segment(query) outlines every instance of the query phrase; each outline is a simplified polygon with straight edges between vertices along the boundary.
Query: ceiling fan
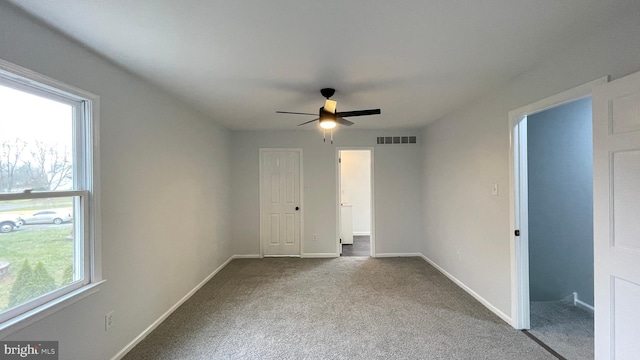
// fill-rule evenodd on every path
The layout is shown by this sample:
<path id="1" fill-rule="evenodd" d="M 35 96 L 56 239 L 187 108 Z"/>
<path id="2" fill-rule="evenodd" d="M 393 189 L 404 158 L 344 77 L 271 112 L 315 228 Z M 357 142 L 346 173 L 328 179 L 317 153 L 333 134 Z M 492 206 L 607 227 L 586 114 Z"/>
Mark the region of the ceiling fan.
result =
<path id="1" fill-rule="evenodd" d="M 347 117 L 364 116 L 381 114 L 381 109 L 358 110 L 352 111 L 336 112 L 336 108 L 337 102 L 329 99 L 335 94 L 335 89 L 331 88 L 324 88 L 319 91 L 326 100 L 324 106 L 320 108 L 318 114 L 297 112 L 280 111 L 276 111 L 276 113 L 285 114 L 306 115 L 319 116 L 316 119 L 299 124 L 298 126 L 305 125 L 319 120 L 320 127 L 324 129 L 326 134 L 327 129 L 331 130 L 331 143 L 333 143 L 332 130 L 334 128 L 339 124 L 346 126 L 352 126 L 354 123 L 343 118 Z"/>

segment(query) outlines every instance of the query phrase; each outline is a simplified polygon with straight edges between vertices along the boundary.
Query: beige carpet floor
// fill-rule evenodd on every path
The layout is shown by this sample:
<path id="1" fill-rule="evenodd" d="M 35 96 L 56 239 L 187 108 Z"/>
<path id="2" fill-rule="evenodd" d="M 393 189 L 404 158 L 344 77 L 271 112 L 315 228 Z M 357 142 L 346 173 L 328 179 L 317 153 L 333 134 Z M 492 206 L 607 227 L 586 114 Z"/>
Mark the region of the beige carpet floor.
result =
<path id="1" fill-rule="evenodd" d="M 512 328 L 420 258 L 385 258 L 343 257 L 332 259 L 277 258 L 234 260 L 129 353 L 125 360 L 164 359 L 462 359 L 553 359 L 555 358 L 523 333 Z"/>

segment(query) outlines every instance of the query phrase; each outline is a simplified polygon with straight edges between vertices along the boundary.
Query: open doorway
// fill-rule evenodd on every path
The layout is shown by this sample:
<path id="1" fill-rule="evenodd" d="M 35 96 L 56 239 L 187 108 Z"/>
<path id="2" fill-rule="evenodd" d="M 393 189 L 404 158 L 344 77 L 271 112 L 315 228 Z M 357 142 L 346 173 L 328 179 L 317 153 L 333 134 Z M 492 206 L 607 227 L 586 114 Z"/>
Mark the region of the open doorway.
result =
<path id="1" fill-rule="evenodd" d="M 594 354 L 593 338 L 594 330 L 593 306 L 594 302 L 593 251 L 593 167 L 591 98 L 587 97 L 527 116 L 527 136 L 529 261 L 530 333 L 567 359 L 592 359 Z"/>
<path id="2" fill-rule="evenodd" d="M 338 149 L 338 158 L 339 177 L 338 186 L 339 220 L 339 250 L 341 256 L 373 256 L 373 245 L 372 195 L 372 149 Z"/>
<path id="3" fill-rule="evenodd" d="M 527 330 L 527 334 L 546 344 L 549 348 L 565 358 L 593 358 L 593 174 L 591 89 L 607 81 L 603 78 L 540 101 L 509 113 L 512 130 L 512 228 L 513 234 L 512 251 L 513 327 Z"/>

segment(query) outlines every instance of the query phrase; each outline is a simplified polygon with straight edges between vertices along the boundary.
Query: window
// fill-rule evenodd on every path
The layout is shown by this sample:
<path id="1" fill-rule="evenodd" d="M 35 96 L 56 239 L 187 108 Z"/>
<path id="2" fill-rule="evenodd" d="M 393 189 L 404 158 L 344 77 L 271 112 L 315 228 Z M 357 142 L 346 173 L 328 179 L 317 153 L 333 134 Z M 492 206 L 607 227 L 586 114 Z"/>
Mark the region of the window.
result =
<path id="1" fill-rule="evenodd" d="M 27 70 L 0 60 L 0 332 L 20 323 L 32 321 L 94 291 L 100 280 L 97 211 L 96 171 L 97 147 L 94 141 L 94 132 L 97 127 L 96 109 L 98 100 L 97 96 L 44 77 Z"/>

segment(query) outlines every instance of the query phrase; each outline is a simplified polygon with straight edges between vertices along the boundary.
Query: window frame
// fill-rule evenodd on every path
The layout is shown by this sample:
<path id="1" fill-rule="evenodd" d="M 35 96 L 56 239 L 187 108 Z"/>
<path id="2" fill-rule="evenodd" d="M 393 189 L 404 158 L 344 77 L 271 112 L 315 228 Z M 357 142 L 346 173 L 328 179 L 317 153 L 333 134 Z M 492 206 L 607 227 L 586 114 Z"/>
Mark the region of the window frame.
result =
<path id="1" fill-rule="evenodd" d="M 0 83 L 18 90 L 44 97 L 52 100 L 69 104 L 75 107 L 73 130 L 74 162 L 73 190 L 12 193 L 0 193 L 0 200 L 10 200 L 63 197 L 76 197 L 77 209 L 82 209 L 82 221 L 74 222 L 74 231 L 83 230 L 83 241 L 76 244 L 76 251 L 80 250 L 84 259 L 84 281 L 73 283 L 5 312 L 12 317 L 0 323 L 0 339 L 10 334 L 34 323 L 98 291 L 100 285 L 106 281 L 102 278 L 100 215 L 99 152 L 99 96 L 37 73 L 4 60 L 0 58 Z"/>

